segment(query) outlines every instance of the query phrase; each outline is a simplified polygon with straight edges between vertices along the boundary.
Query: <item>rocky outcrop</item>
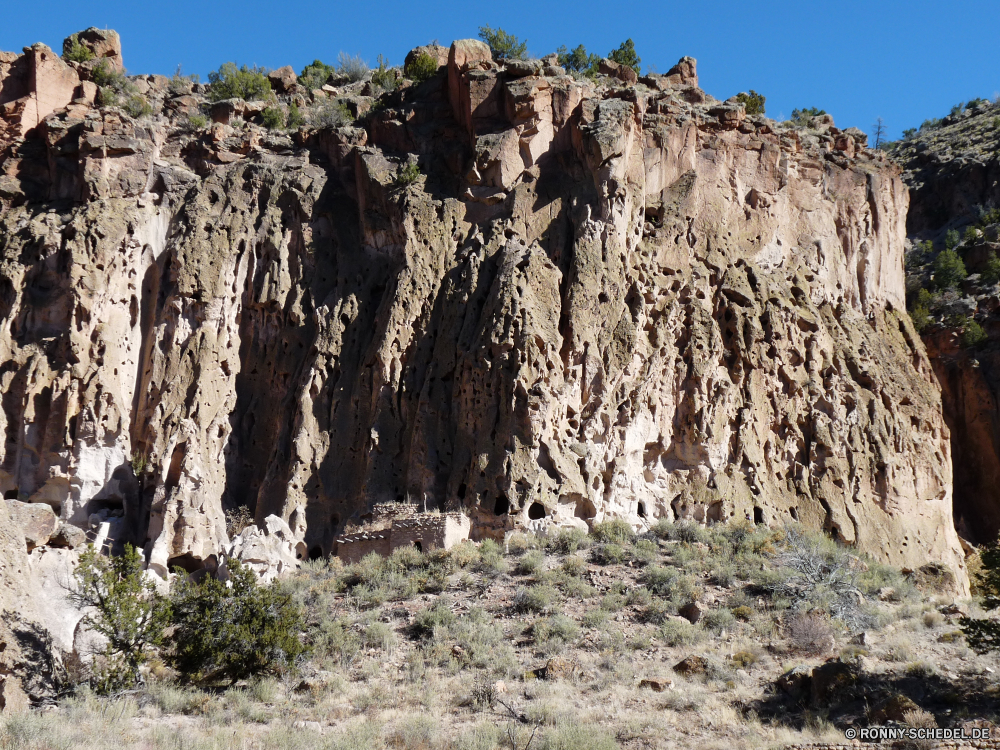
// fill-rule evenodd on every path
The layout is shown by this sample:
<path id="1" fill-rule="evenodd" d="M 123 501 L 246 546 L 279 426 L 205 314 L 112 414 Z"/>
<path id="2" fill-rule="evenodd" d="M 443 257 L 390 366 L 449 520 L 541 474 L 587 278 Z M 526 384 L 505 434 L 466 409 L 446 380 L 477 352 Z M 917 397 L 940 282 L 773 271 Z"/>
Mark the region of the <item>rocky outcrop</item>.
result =
<path id="1" fill-rule="evenodd" d="M 902 260 L 907 194 L 896 167 L 830 122 L 804 132 L 746 113 L 738 101 L 721 102 L 700 91 L 690 57 L 650 88 L 606 76 L 578 81 L 554 67 L 506 70 L 479 41 L 452 44 L 446 73 L 382 96 L 368 81 L 338 90 L 343 108 L 367 116 L 337 127 L 316 125 L 285 135 L 250 124 L 193 128 L 183 113 L 205 106 L 199 91 L 173 92 L 164 82 L 144 78 L 153 115 L 139 121 L 110 108 L 56 111 L 5 157 L 18 178 L 2 216 L 0 381 L 3 397 L 0 483 L 5 494 L 54 507 L 63 520 L 86 526 L 95 513 L 120 520 L 121 535 L 144 546 L 151 569 L 196 568 L 228 545 L 224 509 L 248 505 L 261 526 L 274 514 L 312 557 L 333 553 L 337 534 L 379 502 L 410 502 L 429 510 L 466 510 L 474 538 L 495 537 L 527 522 L 578 523 L 623 516 L 639 526 L 661 516 L 707 523 L 745 517 L 766 525 L 798 520 L 900 566 L 942 560 L 965 582 L 963 559 L 951 520 L 951 464 L 939 393 L 922 345 L 905 314 Z M 280 101 L 322 113 L 327 94 L 295 87 Z"/>
<path id="2" fill-rule="evenodd" d="M 1000 296 L 1000 287 L 990 272 L 990 262 L 1000 251 L 1000 217 L 989 211 L 1000 204 L 1000 164 L 997 157 L 1000 137 L 996 124 L 1000 106 L 980 100 L 957 108 L 941 121 L 929 120 L 919 131 L 889 145 L 889 153 L 900 164 L 912 198 L 906 226 L 912 242 L 906 261 L 911 309 L 922 287 L 930 291 L 922 335 L 941 390 L 944 418 L 949 428 L 954 470 L 954 510 L 956 527 L 965 539 L 980 544 L 995 540 L 1000 532 Z M 962 239 L 956 250 L 970 276 L 952 289 L 940 289 L 934 278 L 934 262 L 949 230 L 960 232 Z M 982 332 L 983 341 L 967 335 L 973 320 Z M 934 250 L 927 251 L 926 241 L 934 241 Z"/>

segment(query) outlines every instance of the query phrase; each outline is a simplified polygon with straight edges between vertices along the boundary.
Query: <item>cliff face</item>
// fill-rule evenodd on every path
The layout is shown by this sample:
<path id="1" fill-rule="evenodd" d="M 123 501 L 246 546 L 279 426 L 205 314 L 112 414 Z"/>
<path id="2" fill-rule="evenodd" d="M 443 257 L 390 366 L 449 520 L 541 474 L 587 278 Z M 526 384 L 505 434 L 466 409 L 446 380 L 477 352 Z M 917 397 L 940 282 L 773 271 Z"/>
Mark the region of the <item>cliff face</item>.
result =
<path id="1" fill-rule="evenodd" d="M 699 91 L 693 60 L 633 85 L 604 75 L 595 82 L 570 78 L 553 63 L 498 66 L 478 41 L 453 44 L 445 67 L 429 81 L 382 95 L 372 110 L 348 126 L 303 128 L 289 137 L 229 118 L 241 107 L 247 121 L 263 108 L 239 102 L 214 107 L 211 130 L 197 130 L 184 117 L 202 102 L 199 89 L 179 94 L 165 79 L 143 79 L 154 115 L 135 121 L 118 109 L 76 104 L 47 116 L 33 136 L 7 145 L 5 209 L 0 220 L 0 389 L 3 395 L 0 482 L 6 495 L 49 504 L 81 526 L 102 509 L 147 550 L 151 567 L 196 566 L 225 541 L 224 508 L 249 504 L 258 518 L 279 514 L 315 555 L 331 553 L 336 533 L 378 502 L 408 501 L 431 508 L 468 510 L 476 539 L 539 520 L 574 524 L 616 515 L 639 523 L 662 516 L 707 522 L 744 517 L 769 525 L 795 519 L 910 568 L 935 558 L 966 575 L 952 519 L 949 441 L 930 364 L 904 310 L 903 249 L 907 194 L 896 167 L 864 148 L 863 135 L 820 122 L 809 132 L 784 127 Z M 365 112 L 379 92 L 366 82 L 334 91 L 354 113 Z M 320 108 L 323 95 L 292 84 L 280 102 Z"/>

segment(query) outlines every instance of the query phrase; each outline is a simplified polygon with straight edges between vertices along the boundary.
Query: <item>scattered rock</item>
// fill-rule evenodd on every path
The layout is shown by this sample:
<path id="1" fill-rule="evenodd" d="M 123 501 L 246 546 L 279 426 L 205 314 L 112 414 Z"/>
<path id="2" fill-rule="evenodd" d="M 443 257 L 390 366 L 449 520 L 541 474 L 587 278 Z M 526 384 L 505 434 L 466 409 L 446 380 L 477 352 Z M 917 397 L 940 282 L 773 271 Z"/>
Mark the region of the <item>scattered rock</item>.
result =
<path id="1" fill-rule="evenodd" d="M 27 503 L 15 500 L 6 500 L 8 509 L 14 522 L 22 531 L 28 551 L 46 544 L 55 533 L 59 525 L 59 520 L 49 505 L 44 503 Z"/>
<path id="2" fill-rule="evenodd" d="M 707 662 L 703 657 L 697 656 L 690 656 L 675 664 L 673 670 L 686 676 L 694 674 L 701 674 L 705 672 L 707 667 Z"/>
<path id="3" fill-rule="evenodd" d="M 698 602 L 691 602 L 681 607 L 678 611 L 679 615 L 692 624 L 697 623 L 702 617 L 704 610 Z"/>

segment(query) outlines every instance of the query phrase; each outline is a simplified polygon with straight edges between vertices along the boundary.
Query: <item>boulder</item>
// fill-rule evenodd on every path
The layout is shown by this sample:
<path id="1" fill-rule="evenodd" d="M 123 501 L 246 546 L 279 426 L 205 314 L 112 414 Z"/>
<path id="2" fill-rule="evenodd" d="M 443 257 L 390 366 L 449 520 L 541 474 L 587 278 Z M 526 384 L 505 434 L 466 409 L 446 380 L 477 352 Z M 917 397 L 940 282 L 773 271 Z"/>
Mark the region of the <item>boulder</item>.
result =
<path id="1" fill-rule="evenodd" d="M 639 688 L 647 688 L 657 692 L 662 692 L 673 689 L 674 685 L 673 680 L 662 680 L 642 679 L 639 684 Z"/>
<path id="2" fill-rule="evenodd" d="M 910 698 L 901 694 L 896 694 L 884 701 L 876 707 L 870 718 L 872 723 L 879 724 L 884 724 L 889 721 L 904 722 L 906 713 L 913 711 L 919 711 L 920 707 Z"/>
<path id="3" fill-rule="evenodd" d="M 227 551 L 226 558 L 237 559 L 256 572 L 263 582 L 268 582 L 288 571 L 296 569 L 307 554 L 306 545 L 294 534 L 286 522 L 276 515 L 270 515 L 265 518 L 263 528 L 256 526 L 249 526 L 236 536 Z M 220 565 L 220 578 L 225 578 L 225 572 Z"/>
<path id="4" fill-rule="evenodd" d="M 903 569 L 904 575 L 915 585 L 924 592 L 939 593 L 954 590 L 956 583 L 955 575 L 948 566 L 940 562 L 930 562 L 914 570 L 910 569 Z"/>
<path id="5" fill-rule="evenodd" d="M 698 602 L 691 602 L 681 607 L 678 611 L 679 615 L 683 617 L 692 624 L 697 623 L 701 618 L 704 611 Z"/>
<path id="6" fill-rule="evenodd" d="M 122 55 L 120 38 L 116 31 L 99 29 L 92 27 L 69 36 L 63 41 L 63 54 L 67 54 L 75 42 L 80 44 L 89 49 L 94 55 L 94 61 L 87 63 L 88 67 L 93 67 L 103 61 L 116 71 L 125 72 Z"/>
<path id="7" fill-rule="evenodd" d="M 86 531 L 76 526 L 66 522 L 61 522 L 56 532 L 49 541 L 49 546 L 73 549 L 86 545 L 87 541 Z"/>
<path id="8" fill-rule="evenodd" d="M 638 74 L 631 67 L 620 64 L 607 58 L 602 58 L 599 63 L 599 72 L 606 75 L 616 78 L 630 85 L 638 82 Z"/>
<path id="9" fill-rule="evenodd" d="M 278 93 L 287 93 L 297 84 L 297 78 L 296 74 L 291 66 L 285 66 L 272 71 L 268 75 L 268 79 L 271 84 L 273 90 Z"/>
<path id="10" fill-rule="evenodd" d="M 568 679 L 580 673 L 579 664 L 573 660 L 563 656 L 556 656 L 549 659 L 545 666 L 535 670 L 534 673 L 537 678 L 550 680 L 557 679 Z"/>
<path id="11" fill-rule="evenodd" d="M 705 672 L 707 667 L 707 662 L 703 657 L 697 656 L 689 656 L 679 662 L 673 666 L 673 670 L 686 676 L 697 674 L 701 674 Z"/>
<path id="12" fill-rule="evenodd" d="M 689 86 L 698 87 L 698 79 L 695 58 L 684 56 L 665 74 L 664 78 L 670 83 L 674 85 Z"/>
<path id="13" fill-rule="evenodd" d="M 854 664 L 836 659 L 831 660 L 813 670 L 811 675 L 810 690 L 811 704 L 816 707 L 821 707 L 829 704 L 837 700 L 839 695 L 853 687 L 858 679 L 858 667 Z"/>
<path id="14" fill-rule="evenodd" d="M 510 60 L 505 62 L 505 70 L 508 77 L 517 78 L 539 75 L 542 71 L 543 66 L 539 60 Z"/>
<path id="15" fill-rule="evenodd" d="M 30 709 L 30 701 L 22 688 L 20 679 L 14 675 L 0 676 L 0 714 L 9 715 L 26 712 Z"/>
<path id="16" fill-rule="evenodd" d="M 215 102 L 211 105 L 210 116 L 213 122 L 228 125 L 233 118 L 237 116 L 242 116 L 246 103 L 241 99 L 228 99 Z"/>
<path id="17" fill-rule="evenodd" d="M 42 503 L 26 503 L 15 500 L 6 500 L 8 509 L 16 526 L 20 528 L 24 535 L 24 539 L 29 552 L 36 547 L 45 545 L 56 532 L 59 525 L 59 520 L 49 505 Z"/>

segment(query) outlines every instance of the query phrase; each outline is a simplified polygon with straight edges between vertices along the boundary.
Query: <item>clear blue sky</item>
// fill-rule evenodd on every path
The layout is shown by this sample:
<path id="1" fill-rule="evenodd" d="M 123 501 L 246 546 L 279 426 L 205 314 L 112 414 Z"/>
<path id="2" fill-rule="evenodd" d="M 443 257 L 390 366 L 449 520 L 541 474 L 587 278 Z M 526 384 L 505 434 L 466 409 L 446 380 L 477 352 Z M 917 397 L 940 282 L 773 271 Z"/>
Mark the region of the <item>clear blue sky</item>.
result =
<path id="1" fill-rule="evenodd" d="M 57 49 L 66 35 L 92 25 L 118 30 L 128 72 L 172 74 L 178 64 L 203 77 L 227 60 L 273 68 L 291 64 L 298 70 L 316 57 L 332 63 L 340 50 L 360 54 L 373 64 L 379 52 L 398 65 L 411 47 L 436 39 L 445 45 L 457 38 L 475 37 L 480 24 L 498 26 L 527 40 L 531 53 L 542 56 L 565 44 L 605 54 L 631 36 L 646 68 L 650 63 L 663 73 L 682 55 L 697 57 L 701 87 L 721 100 L 750 87 L 766 95 L 768 116 L 788 118 L 793 108 L 815 106 L 828 110 L 840 127 L 857 126 L 869 133 L 876 116 L 883 117 L 892 137 L 930 117 L 942 116 L 957 102 L 978 96 L 992 98 L 1000 89 L 997 36 L 1000 25 L 1000 3 L 996 0 L 883 0 L 831 3 L 783 0 L 734 1 L 730 0 L 638 0 L 555 2 L 410 0 L 245 2 L 176 0 L 161 4 L 128 0 L 5 0 L 0 27 L 0 49 L 16 51 L 39 40 Z"/>

